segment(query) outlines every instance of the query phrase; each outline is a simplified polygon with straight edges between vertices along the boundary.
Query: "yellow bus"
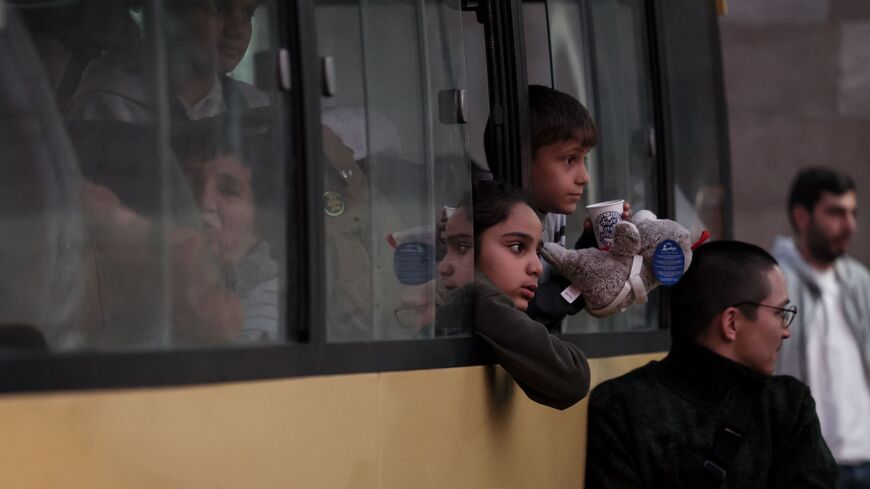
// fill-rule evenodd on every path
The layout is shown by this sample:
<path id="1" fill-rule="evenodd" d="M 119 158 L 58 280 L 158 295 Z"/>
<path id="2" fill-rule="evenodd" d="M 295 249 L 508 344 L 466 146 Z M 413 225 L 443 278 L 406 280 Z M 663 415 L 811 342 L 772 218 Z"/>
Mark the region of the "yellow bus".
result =
<path id="1" fill-rule="evenodd" d="M 438 334 L 437 229 L 441 214 L 468 194 L 475 174 L 496 169 L 515 185 L 529 185 L 528 84 L 546 85 L 571 94 L 587 106 L 600 127 L 600 144 L 587 158 L 592 179 L 586 203 L 619 198 L 720 238 L 731 236 L 728 147 L 715 1 L 694 0 L 0 0 L 0 440 L 0 486 L 7 488 L 280 488 L 582 488 L 585 456 L 585 402 L 560 411 L 530 401 L 473 333 Z M 658 290 L 647 303 L 605 320 L 582 313 L 566 319 L 555 333 L 580 347 L 590 359 L 594 384 L 657 358 L 669 347 L 667 290 Z M 584 215 L 569 216 L 568 241 L 578 239 Z M 493 120 L 490 162 L 484 155 L 484 126 Z M 397 251 L 402 243 L 415 244 L 406 255 Z"/>

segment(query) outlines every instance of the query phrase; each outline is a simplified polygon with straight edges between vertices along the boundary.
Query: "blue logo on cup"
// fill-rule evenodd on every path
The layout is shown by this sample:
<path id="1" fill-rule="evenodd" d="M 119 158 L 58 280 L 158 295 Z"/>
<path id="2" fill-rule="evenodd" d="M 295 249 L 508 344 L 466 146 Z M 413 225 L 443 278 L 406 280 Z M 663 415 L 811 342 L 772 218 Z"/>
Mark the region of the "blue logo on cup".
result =
<path id="1" fill-rule="evenodd" d="M 620 223 L 621 217 L 621 213 L 614 211 L 606 211 L 596 217 L 594 223 L 599 241 L 602 246 L 609 246 L 612 242 L 616 224 Z"/>

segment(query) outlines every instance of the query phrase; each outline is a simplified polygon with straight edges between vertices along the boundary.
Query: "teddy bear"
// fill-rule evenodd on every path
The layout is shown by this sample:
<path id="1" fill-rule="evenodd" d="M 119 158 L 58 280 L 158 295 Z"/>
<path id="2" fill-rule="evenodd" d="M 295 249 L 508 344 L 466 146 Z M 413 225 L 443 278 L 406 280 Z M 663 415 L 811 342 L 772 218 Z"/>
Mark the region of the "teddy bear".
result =
<path id="1" fill-rule="evenodd" d="M 650 211 L 643 209 L 627 220 L 620 221 L 614 228 L 613 241 L 609 250 L 592 249 L 568 250 L 556 243 L 546 243 L 541 252 L 542 256 L 563 276 L 570 280 L 572 285 L 561 294 L 571 303 L 580 295 L 584 298 L 587 310 L 592 316 L 603 317 L 612 315 L 625 309 L 633 303 L 645 303 L 649 292 L 661 284 L 673 285 L 691 264 L 692 250 L 710 236 L 705 231 L 694 243 L 690 232 L 685 227 L 671 220 L 659 219 Z"/>

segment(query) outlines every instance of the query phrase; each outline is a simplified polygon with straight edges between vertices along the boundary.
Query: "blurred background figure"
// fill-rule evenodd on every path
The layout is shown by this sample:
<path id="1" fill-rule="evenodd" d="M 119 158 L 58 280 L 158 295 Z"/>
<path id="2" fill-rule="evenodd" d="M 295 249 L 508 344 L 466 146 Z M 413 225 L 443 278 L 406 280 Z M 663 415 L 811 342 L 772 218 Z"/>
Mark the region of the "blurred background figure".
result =
<path id="1" fill-rule="evenodd" d="M 801 310 L 792 328 L 793 339 L 783 345 L 778 368 L 779 373 L 796 376 L 811 387 L 823 434 L 840 467 L 840 488 L 870 488 L 870 321 L 870 274 L 864 266 L 846 254 L 856 227 L 857 200 L 855 184 L 850 177 L 827 168 L 808 168 L 799 173 L 792 185 L 788 203 L 789 218 L 794 231 L 794 238 L 779 237 L 773 250 L 788 280 L 791 300 Z"/>
<path id="2" fill-rule="evenodd" d="M 687 193 L 691 202 L 710 204 L 719 200 L 733 207 L 733 237 L 770 249 L 777 235 L 790 234 L 790 226 L 782 215 L 783 204 L 788 198 L 788 184 L 801 169 L 823 162 L 832 169 L 851 175 L 856 182 L 870 181 L 870 167 L 867 163 L 866 141 L 870 139 L 870 4 L 864 0 L 790 0 L 786 1 L 727 0 L 727 13 L 719 16 L 719 24 L 730 149 L 730 168 L 725 194 L 710 193 L 701 203 L 694 192 Z M 857 233 L 850 250 L 856 260 L 870 264 L 870 233 Z M 857 228 L 870 229 L 870 212 L 857 215 Z M 712 219 L 704 218 L 710 230 L 716 229 Z M 705 208 L 699 207 L 698 214 L 706 215 Z"/>

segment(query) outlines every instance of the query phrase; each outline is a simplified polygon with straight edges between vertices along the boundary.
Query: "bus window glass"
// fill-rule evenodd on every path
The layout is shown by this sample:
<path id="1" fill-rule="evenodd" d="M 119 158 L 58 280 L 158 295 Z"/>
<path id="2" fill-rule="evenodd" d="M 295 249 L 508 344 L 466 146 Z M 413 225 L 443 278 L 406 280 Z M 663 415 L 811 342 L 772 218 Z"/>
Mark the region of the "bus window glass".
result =
<path id="1" fill-rule="evenodd" d="M 599 144 L 586 158 L 591 179 L 577 212 L 568 218 L 567 235 L 569 245 L 573 245 L 581 234 L 586 216 L 585 205 L 606 200 L 627 199 L 634 210 L 649 209 L 658 212 L 657 162 L 652 151 L 654 120 L 647 25 L 644 2 L 637 0 L 549 0 L 524 4 L 524 27 L 526 40 L 542 48 L 527 51 L 528 82 L 547 84 L 576 98 L 587 107 L 595 120 L 600 132 Z M 582 312 L 563 321 L 563 332 L 600 332 L 650 330 L 658 327 L 658 292 L 653 292 L 646 306 L 635 306 L 623 313 L 604 319 L 596 319 Z M 540 59 L 548 54 L 550 58 L 543 64 Z"/>
<path id="2" fill-rule="evenodd" d="M 235 345 L 285 341 L 287 328 L 282 297 L 286 269 L 288 138 L 281 133 L 287 114 L 274 82 L 259 65 L 273 66 L 279 42 L 275 1 L 245 0 L 156 0 L 136 2 L 72 1 L 9 2 L 13 22 L 23 29 L 10 56 L 1 59 L 4 93 L 21 95 L 15 105 L 4 99 L 3 112 L 14 114 L 0 129 L 4 149 L 13 148 L 14 158 L 3 160 L 2 196 L 27 195 L 6 209 L 1 219 L 0 296 L 0 326 L 21 325 L 43 336 L 51 350 L 134 350 L 211 345 Z"/>
<path id="3" fill-rule="evenodd" d="M 324 76 L 322 115 L 324 194 L 319 217 L 324 220 L 326 246 L 327 337 L 330 342 L 423 338 L 464 333 L 461 329 L 436 327 L 437 309 L 449 294 L 439 277 L 439 260 L 447 254 L 438 225 L 461 201 L 471 186 L 468 134 L 462 102 L 465 98 L 466 80 L 462 18 L 459 0 L 404 2 L 367 0 L 363 1 L 321 1 L 316 3 L 318 41 Z"/>

